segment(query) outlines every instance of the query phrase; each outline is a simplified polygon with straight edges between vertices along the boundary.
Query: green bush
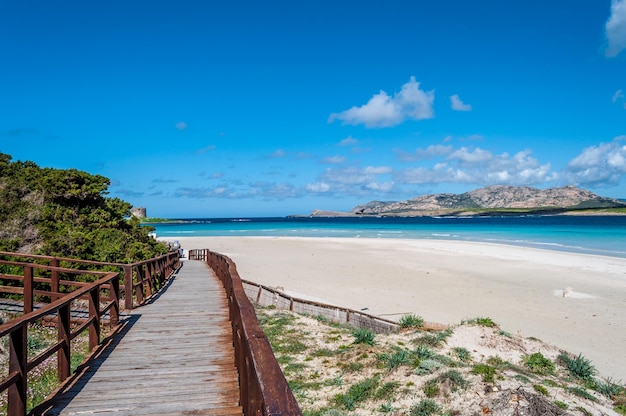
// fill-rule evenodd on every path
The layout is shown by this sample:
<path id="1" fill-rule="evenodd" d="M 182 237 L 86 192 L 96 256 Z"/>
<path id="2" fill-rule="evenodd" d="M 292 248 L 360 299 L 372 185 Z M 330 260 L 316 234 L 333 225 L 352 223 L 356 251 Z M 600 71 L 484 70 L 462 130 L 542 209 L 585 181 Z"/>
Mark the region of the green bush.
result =
<path id="1" fill-rule="evenodd" d="M 409 315 L 405 315 L 400 318 L 398 322 L 398 325 L 402 328 L 422 328 L 424 323 L 424 319 L 418 315 L 410 314 Z"/>
<path id="2" fill-rule="evenodd" d="M 359 329 L 361 328 L 353 330 L 352 334 L 355 339 L 353 343 L 356 344 L 366 344 L 371 346 L 375 345 L 375 334 L 371 330 L 367 329 Z"/>
<path id="3" fill-rule="evenodd" d="M 424 399 L 417 404 L 411 407 L 409 415 L 412 416 L 428 416 L 435 415 L 441 412 L 441 408 L 436 402 L 431 399 Z"/>
<path id="4" fill-rule="evenodd" d="M 566 354 L 561 354 L 558 358 L 560 362 L 564 364 L 564 365 L 574 377 L 584 381 L 593 381 L 593 378 L 597 371 L 593 365 L 592 365 L 590 360 L 584 357 L 580 353 L 577 357 L 573 358 Z"/>
<path id="5" fill-rule="evenodd" d="M 543 375 L 548 374 L 552 374 L 555 368 L 554 363 L 549 359 L 543 356 L 539 351 L 530 355 L 523 356 L 523 362 L 525 366 L 535 373 Z"/>

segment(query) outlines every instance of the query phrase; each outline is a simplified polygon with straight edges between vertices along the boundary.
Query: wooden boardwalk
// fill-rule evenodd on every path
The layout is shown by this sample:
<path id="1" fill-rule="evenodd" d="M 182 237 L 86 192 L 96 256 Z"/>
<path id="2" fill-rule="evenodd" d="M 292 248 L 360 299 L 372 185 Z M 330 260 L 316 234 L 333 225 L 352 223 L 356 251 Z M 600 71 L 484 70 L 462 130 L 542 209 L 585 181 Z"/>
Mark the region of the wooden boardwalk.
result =
<path id="1" fill-rule="evenodd" d="M 153 302 L 133 310 L 125 319 L 123 327 L 108 345 L 100 350 L 94 360 L 44 408 L 34 414 L 40 415 L 83 415 L 88 414 L 107 415 L 242 415 L 242 409 L 239 405 L 239 386 L 226 297 L 223 287 L 211 269 L 200 261 L 186 261 L 175 277 Z"/>

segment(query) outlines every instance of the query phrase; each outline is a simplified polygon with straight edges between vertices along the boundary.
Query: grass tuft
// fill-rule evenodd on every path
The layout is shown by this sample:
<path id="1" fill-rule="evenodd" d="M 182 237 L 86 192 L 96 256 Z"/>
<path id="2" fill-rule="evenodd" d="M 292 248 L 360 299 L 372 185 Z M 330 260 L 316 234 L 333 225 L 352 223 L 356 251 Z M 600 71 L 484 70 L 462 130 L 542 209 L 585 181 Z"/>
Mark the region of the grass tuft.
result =
<path id="1" fill-rule="evenodd" d="M 352 334 L 354 338 L 353 344 L 364 344 L 372 346 L 376 344 L 375 339 L 375 334 L 371 330 L 367 329 L 359 329 L 361 328 L 353 330 Z"/>
<path id="2" fill-rule="evenodd" d="M 408 329 L 415 329 L 422 328 L 424 323 L 424 319 L 418 315 L 411 314 L 402 316 L 399 320 L 398 324 L 401 328 Z"/>

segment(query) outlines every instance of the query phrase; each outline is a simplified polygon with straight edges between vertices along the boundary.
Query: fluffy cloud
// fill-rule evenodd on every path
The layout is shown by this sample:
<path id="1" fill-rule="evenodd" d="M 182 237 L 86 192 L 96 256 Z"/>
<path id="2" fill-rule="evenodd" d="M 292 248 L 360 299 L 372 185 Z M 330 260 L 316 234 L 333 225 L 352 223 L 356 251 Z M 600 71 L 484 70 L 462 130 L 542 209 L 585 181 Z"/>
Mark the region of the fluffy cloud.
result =
<path id="1" fill-rule="evenodd" d="M 458 95 L 454 95 L 450 97 L 451 103 L 451 108 L 456 111 L 470 111 L 472 110 L 472 106 L 463 102 Z"/>
<path id="2" fill-rule="evenodd" d="M 605 25 L 605 30 L 607 41 L 607 46 L 605 52 L 605 56 L 610 57 L 616 57 L 622 50 L 626 49 L 626 0 L 612 0 L 611 5 L 611 14 Z"/>
<path id="3" fill-rule="evenodd" d="M 398 172 L 394 177 L 397 183 L 404 184 L 426 184 L 455 183 L 485 185 L 501 184 L 524 185 L 531 185 L 553 180 L 557 177 L 551 173 L 550 164 L 540 164 L 531 154 L 529 150 L 521 151 L 512 156 L 507 153 L 497 155 L 487 150 L 479 148 L 469 148 L 463 147 L 455 150 L 442 146 L 448 152 L 444 159 L 430 167 L 409 168 Z M 440 153 L 431 152 L 431 156 L 444 156 Z"/>
<path id="4" fill-rule="evenodd" d="M 596 146 L 591 146 L 583 150 L 582 153 L 572 160 L 568 165 L 566 174 L 569 180 L 576 185 L 591 186 L 605 186 L 618 184 L 626 173 L 626 136 L 620 136 L 608 143 L 601 143 Z"/>
<path id="5" fill-rule="evenodd" d="M 412 76 L 408 82 L 402 86 L 401 91 L 392 96 L 381 90 L 378 94 L 374 95 L 367 103 L 359 107 L 355 106 L 342 112 L 331 114 L 328 120 L 330 122 L 338 120 L 345 124 L 355 125 L 364 124 L 367 128 L 376 127 L 390 127 L 400 124 L 408 119 L 420 120 L 434 117 L 433 107 L 434 97 L 434 91 L 425 92 L 419 88 L 419 84 Z"/>
<path id="6" fill-rule="evenodd" d="M 182 121 L 175 124 L 175 128 L 178 130 L 183 130 L 187 129 L 188 125 L 183 121 Z"/>
<path id="7" fill-rule="evenodd" d="M 436 157 L 444 156 L 450 154 L 453 150 L 453 146 L 435 145 L 431 145 L 426 148 L 419 148 L 413 153 L 406 152 L 401 149 L 394 149 L 394 151 L 397 155 L 399 160 L 403 162 L 409 162 L 422 160 L 426 159 L 430 159 Z"/>
<path id="8" fill-rule="evenodd" d="M 381 166 L 369 166 L 364 168 L 357 167 L 335 168 L 329 168 L 319 175 L 316 182 L 306 185 L 306 190 L 313 193 L 352 195 L 362 196 L 367 195 L 373 191 L 378 193 L 382 192 L 386 193 L 391 192 L 394 188 L 394 183 L 390 181 L 384 182 L 379 180 L 378 176 L 390 174 L 393 170 L 389 167 Z"/>

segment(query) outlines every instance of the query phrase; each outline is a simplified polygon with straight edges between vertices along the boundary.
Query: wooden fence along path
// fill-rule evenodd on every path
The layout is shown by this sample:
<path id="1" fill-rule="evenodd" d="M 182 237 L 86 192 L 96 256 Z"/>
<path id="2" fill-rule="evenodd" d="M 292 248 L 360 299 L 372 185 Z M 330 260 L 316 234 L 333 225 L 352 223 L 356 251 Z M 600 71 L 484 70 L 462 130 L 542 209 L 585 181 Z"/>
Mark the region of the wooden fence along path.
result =
<path id="1" fill-rule="evenodd" d="M 106 345 L 44 409 L 38 409 L 36 414 L 51 415 L 113 414 L 118 415 L 243 415 L 239 404 L 240 396 L 228 303 L 222 284 L 205 262 L 186 261 L 166 289 L 159 294 L 155 300 L 129 313 L 119 334 Z"/>

